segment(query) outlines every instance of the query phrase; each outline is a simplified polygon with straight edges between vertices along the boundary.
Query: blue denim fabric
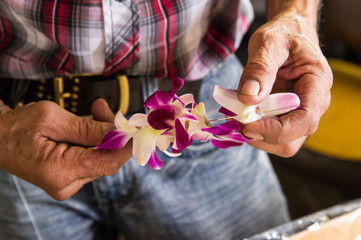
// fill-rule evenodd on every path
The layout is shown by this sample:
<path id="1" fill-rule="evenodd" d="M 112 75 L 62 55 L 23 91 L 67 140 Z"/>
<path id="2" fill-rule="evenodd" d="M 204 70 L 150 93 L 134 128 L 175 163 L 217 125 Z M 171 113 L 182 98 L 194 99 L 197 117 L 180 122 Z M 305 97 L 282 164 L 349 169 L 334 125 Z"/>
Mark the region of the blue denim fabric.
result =
<path id="1" fill-rule="evenodd" d="M 99 234 L 101 222 L 118 229 L 128 240 L 171 239 L 214 240 L 241 239 L 281 224 L 288 220 L 287 208 L 285 199 L 268 158 L 267 154 L 248 145 L 226 149 L 216 149 L 209 143 L 195 143 L 185 150 L 179 158 L 170 158 L 161 153 L 158 154 L 165 163 L 161 171 L 154 171 L 147 166 L 139 167 L 132 158 L 115 175 L 102 177 L 88 184 L 75 195 L 66 201 L 56 202 L 49 197 L 40 189 L 0 170 L 0 239 L 92 239 L 97 238 L 105 240 L 105 236 Z M 201 89 L 200 100 L 205 103 L 210 119 L 217 117 L 219 107 L 212 99 L 213 88 L 215 84 L 228 88 L 237 88 L 242 69 L 237 59 L 233 55 L 221 66 L 210 73 L 203 81 Z"/>

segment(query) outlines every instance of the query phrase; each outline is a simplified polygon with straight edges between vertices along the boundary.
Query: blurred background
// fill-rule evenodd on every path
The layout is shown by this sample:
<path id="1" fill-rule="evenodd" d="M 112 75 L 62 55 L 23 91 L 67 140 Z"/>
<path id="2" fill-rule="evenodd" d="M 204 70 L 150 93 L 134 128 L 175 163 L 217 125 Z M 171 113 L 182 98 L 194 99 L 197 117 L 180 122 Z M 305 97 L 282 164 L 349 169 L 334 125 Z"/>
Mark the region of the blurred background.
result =
<path id="1" fill-rule="evenodd" d="M 322 118 L 317 132 L 308 139 L 304 147 L 294 157 L 285 159 L 271 155 L 271 159 L 287 198 L 292 219 L 298 218 L 328 207 L 355 199 L 361 198 L 361 142 L 360 138 L 361 134 L 361 0 L 324 0 L 320 18 L 320 25 L 319 32 L 322 51 L 327 58 L 334 74 L 334 84 L 332 90 L 332 101 L 329 110 Z M 248 39 L 253 32 L 266 21 L 265 0 L 251 0 L 254 6 L 256 17 L 237 54 L 244 65 L 247 61 L 247 47 Z"/>

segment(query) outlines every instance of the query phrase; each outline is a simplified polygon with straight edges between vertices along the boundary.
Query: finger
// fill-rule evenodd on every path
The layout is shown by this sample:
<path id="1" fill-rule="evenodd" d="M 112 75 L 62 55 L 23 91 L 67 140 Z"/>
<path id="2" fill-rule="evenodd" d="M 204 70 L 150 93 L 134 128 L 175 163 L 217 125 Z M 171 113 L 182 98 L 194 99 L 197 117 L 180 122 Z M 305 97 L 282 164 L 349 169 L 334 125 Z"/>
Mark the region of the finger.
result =
<path id="1" fill-rule="evenodd" d="M 90 148 L 86 149 L 79 147 L 73 146 L 68 148 L 63 152 L 62 157 L 64 158 L 64 162 L 70 162 L 74 169 L 72 179 L 92 178 L 107 175 L 112 175 L 116 173 L 123 164 L 129 160 L 132 154 L 132 143 L 130 142 L 121 149 L 113 150 L 107 150 Z"/>
<path id="2" fill-rule="evenodd" d="M 96 179 L 97 178 L 85 178 L 83 179 L 79 179 L 73 182 L 69 185 L 64 188 L 59 190 L 50 189 L 45 189 L 48 195 L 58 201 L 63 201 L 69 198 L 81 189 L 85 184 L 90 182 Z"/>
<path id="3" fill-rule="evenodd" d="M 275 145 L 284 144 L 293 141 L 301 137 L 309 136 L 314 133 L 317 129 L 319 121 L 320 116 L 318 116 L 314 113 L 303 109 L 298 109 L 278 118 L 277 117 L 271 118 L 265 118 L 253 123 L 247 124 L 243 129 L 243 134 L 247 137 L 258 140 L 262 140 L 270 144 L 277 144 Z"/>
<path id="4" fill-rule="evenodd" d="M 114 124 L 110 123 L 101 122 L 90 119 L 77 116 L 59 107 L 55 104 L 50 112 L 51 124 L 47 124 L 47 129 L 44 130 L 46 136 L 52 140 L 60 142 L 65 142 L 70 143 L 76 145 L 87 147 L 99 145 L 101 141 L 106 133 L 115 128 Z M 49 106 L 45 107 L 49 109 Z M 48 105 L 51 103 L 46 103 Z"/>
<path id="5" fill-rule="evenodd" d="M 112 111 L 110 110 L 109 106 L 105 100 L 103 99 L 96 99 L 92 105 L 91 110 L 92 115 L 94 120 L 108 122 L 114 123 L 114 115 Z"/>
<path id="6" fill-rule="evenodd" d="M 238 97 L 240 101 L 246 104 L 251 105 L 257 104 L 263 101 L 270 93 L 274 84 L 278 70 L 287 60 L 289 53 L 287 46 L 280 41 L 276 41 L 276 36 L 272 33 L 266 33 L 261 30 L 253 35 L 250 40 L 248 49 L 249 57 L 240 81 L 238 91 Z"/>
<path id="7" fill-rule="evenodd" d="M 254 147 L 269 153 L 274 154 L 278 156 L 286 158 L 294 156 L 303 145 L 307 138 L 303 137 L 286 144 L 275 145 L 266 143 L 267 142 L 259 141 L 253 141 L 249 142 L 249 145 L 251 145 Z"/>

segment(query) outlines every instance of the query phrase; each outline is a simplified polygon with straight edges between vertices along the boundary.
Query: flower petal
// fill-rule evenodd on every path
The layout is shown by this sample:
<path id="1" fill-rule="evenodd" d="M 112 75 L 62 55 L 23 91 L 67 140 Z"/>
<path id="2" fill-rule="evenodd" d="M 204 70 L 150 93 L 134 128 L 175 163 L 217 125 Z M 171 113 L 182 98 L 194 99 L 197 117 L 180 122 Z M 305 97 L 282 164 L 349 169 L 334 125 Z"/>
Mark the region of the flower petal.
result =
<path id="1" fill-rule="evenodd" d="M 167 156 L 172 157 L 177 157 L 181 156 L 181 152 L 176 153 L 170 152 L 166 150 L 164 152 Z"/>
<path id="2" fill-rule="evenodd" d="M 239 146 L 243 144 L 243 143 L 231 141 L 229 140 L 224 140 L 212 139 L 210 140 L 213 145 L 218 148 L 225 149 L 230 147 Z"/>
<path id="3" fill-rule="evenodd" d="M 124 132 L 116 129 L 107 133 L 104 137 L 100 145 L 95 148 L 98 149 L 105 149 L 109 150 L 118 149 L 122 148 L 129 140 L 133 135 L 133 133 Z"/>
<path id="4" fill-rule="evenodd" d="M 234 117 L 237 116 L 235 113 L 223 107 L 222 106 L 219 110 L 219 112 L 224 114 L 225 115 L 230 117 Z"/>
<path id="5" fill-rule="evenodd" d="M 171 91 L 174 96 L 178 90 L 184 85 L 184 81 L 180 78 L 177 77 L 173 78 L 171 87 Z"/>
<path id="6" fill-rule="evenodd" d="M 261 117 L 257 110 L 257 106 L 256 105 L 252 105 L 252 106 L 244 104 L 240 102 L 237 96 L 237 92 L 234 90 L 225 89 L 225 88 L 219 86 L 215 86 L 213 96 L 214 98 L 218 103 L 229 111 L 233 112 L 238 116 L 233 118 L 245 124 L 259 120 Z"/>
<path id="7" fill-rule="evenodd" d="M 226 135 L 239 130 L 240 126 L 239 125 L 236 121 L 232 120 L 230 121 L 228 121 L 216 126 L 208 128 L 203 128 L 202 131 L 205 131 L 211 133 L 215 135 Z"/>
<path id="8" fill-rule="evenodd" d="M 135 160 L 140 166 L 145 166 L 151 156 L 152 152 L 155 150 L 157 137 L 161 135 L 164 131 L 162 130 L 156 130 L 151 127 L 151 126 L 147 126 L 135 132 L 133 139 L 133 156 Z"/>
<path id="9" fill-rule="evenodd" d="M 192 141 L 190 139 L 189 135 L 187 131 L 184 127 L 179 119 L 175 119 L 175 138 L 176 148 L 180 151 L 184 150 L 184 149 L 190 145 Z"/>
<path id="10" fill-rule="evenodd" d="M 150 124 L 148 122 L 147 119 L 147 115 L 145 114 L 140 113 L 136 113 L 129 118 L 128 123 L 129 126 L 140 127 L 144 127 Z"/>
<path id="11" fill-rule="evenodd" d="M 263 117 L 267 117 L 274 116 L 286 113 L 299 107 L 300 105 L 300 100 L 298 96 L 296 94 L 292 93 L 276 93 L 268 96 L 263 102 L 259 104 L 259 109 Z"/>
<path id="12" fill-rule="evenodd" d="M 191 104 L 191 108 L 193 108 L 197 105 L 194 99 L 194 96 L 193 95 L 189 93 L 190 94 L 185 94 L 179 97 L 179 100 L 183 102 L 185 106 L 186 106 L 190 104 Z"/>
<path id="13" fill-rule="evenodd" d="M 197 117 L 190 113 L 186 111 L 184 111 L 184 112 L 179 118 L 181 119 L 195 121 L 193 122 L 198 122 L 198 121 Z"/>
<path id="14" fill-rule="evenodd" d="M 211 134 L 200 129 L 210 127 L 210 124 L 206 115 L 204 103 L 200 102 L 192 111 L 191 113 L 199 120 L 197 121 L 189 121 L 188 134 L 189 134 L 191 139 L 195 140 L 199 140 L 203 142 L 208 140 L 208 139 Z"/>
<path id="15" fill-rule="evenodd" d="M 120 110 L 117 114 L 116 114 L 114 122 L 117 129 L 119 129 L 123 131 L 129 132 L 133 132 L 137 130 L 138 129 L 133 126 L 129 126 L 128 121 L 123 115 Z"/>
<path id="16" fill-rule="evenodd" d="M 156 144 L 159 149 L 163 152 L 165 152 L 171 143 L 173 139 L 173 136 L 170 136 L 162 134 L 163 135 L 160 135 L 157 139 L 157 140 Z"/>
<path id="17" fill-rule="evenodd" d="M 166 92 L 159 90 L 158 90 L 155 92 L 150 96 L 149 96 L 145 102 L 144 106 L 149 110 L 157 109 L 158 108 L 164 105 L 170 104 L 173 99 L 174 95 L 172 93 Z"/>
<path id="18" fill-rule="evenodd" d="M 149 113 L 148 116 L 147 120 L 150 125 L 155 129 L 160 130 L 165 129 L 169 129 L 173 128 L 173 127 L 172 123 L 175 118 L 175 113 L 172 108 L 168 108 L 170 109 L 157 109 Z"/>
<path id="19" fill-rule="evenodd" d="M 250 142 L 252 140 L 248 138 L 246 138 L 246 137 L 241 134 L 243 133 L 237 132 L 233 132 L 233 133 L 225 135 L 223 135 L 220 137 L 224 140 L 227 140 L 235 142 L 242 143 Z"/>
<path id="20" fill-rule="evenodd" d="M 148 163 L 151 168 L 155 170 L 160 170 L 163 166 L 163 162 L 157 157 L 156 152 L 157 151 L 153 151 L 151 154 L 151 155 L 149 159 Z"/>

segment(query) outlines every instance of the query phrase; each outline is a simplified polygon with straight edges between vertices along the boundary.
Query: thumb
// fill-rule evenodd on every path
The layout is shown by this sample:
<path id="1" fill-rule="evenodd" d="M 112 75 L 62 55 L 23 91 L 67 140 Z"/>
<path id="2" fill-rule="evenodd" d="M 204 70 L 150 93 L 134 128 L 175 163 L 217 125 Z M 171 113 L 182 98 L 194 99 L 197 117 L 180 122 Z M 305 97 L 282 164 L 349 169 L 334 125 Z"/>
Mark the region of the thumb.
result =
<path id="1" fill-rule="evenodd" d="M 114 115 L 112 111 L 110 110 L 109 106 L 105 100 L 103 99 L 98 99 L 94 101 L 91 108 L 91 112 L 94 120 L 108 122 L 114 123 Z"/>
<path id="2" fill-rule="evenodd" d="M 252 105 L 262 102 L 271 92 L 276 79 L 278 70 L 285 62 L 288 56 L 288 51 L 277 42 L 273 42 L 273 38 L 269 39 L 265 41 L 262 35 L 256 33 L 250 40 L 248 48 L 248 53 L 249 55 L 248 60 L 241 77 L 238 89 L 238 97 L 241 102 L 245 104 Z"/>
<path id="3" fill-rule="evenodd" d="M 96 121 L 88 118 L 84 118 L 76 116 L 71 118 L 64 122 L 60 125 L 58 125 L 58 129 L 56 130 L 57 134 L 53 135 L 52 139 L 58 141 L 62 142 L 66 142 L 77 145 L 85 147 L 89 147 L 99 145 L 101 141 L 105 135 L 107 133 L 115 128 L 114 124 Z"/>
<path id="4" fill-rule="evenodd" d="M 46 135 L 52 140 L 59 142 L 63 142 L 88 147 L 99 145 L 105 134 L 115 128 L 114 124 L 103 121 L 97 121 L 89 118 L 85 118 L 77 116 L 66 111 L 64 109 L 55 107 L 56 108 L 50 108 L 54 111 L 60 111 L 51 115 L 52 119 L 48 122 L 52 123 L 47 125 L 50 131 L 46 131 Z M 110 114 L 106 118 L 111 118 Z M 100 107 L 103 105 L 99 103 Z"/>

